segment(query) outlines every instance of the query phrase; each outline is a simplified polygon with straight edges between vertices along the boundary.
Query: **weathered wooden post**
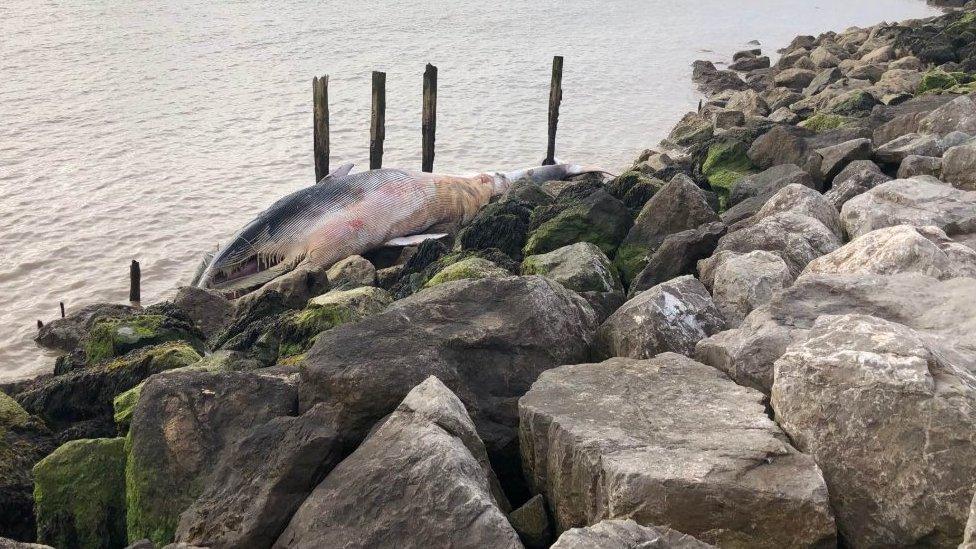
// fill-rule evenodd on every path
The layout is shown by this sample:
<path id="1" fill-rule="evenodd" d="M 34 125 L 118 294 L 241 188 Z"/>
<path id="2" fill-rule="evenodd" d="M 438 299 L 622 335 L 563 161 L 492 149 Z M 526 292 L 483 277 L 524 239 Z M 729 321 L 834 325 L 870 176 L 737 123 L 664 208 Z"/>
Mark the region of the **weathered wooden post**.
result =
<path id="1" fill-rule="evenodd" d="M 385 100 L 386 92 L 385 88 L 386 76 L 385 72 L 373 71 L 372 76 L 372 101 L 370 135 L 370 169 L 378 169 L 382 167 L 383 147 L 383 142 L 385 138 Z"/>
<path id="2" fill-rule="evenodd" d="M 329 174 L 329 158 L 330 154 L 329 127 L 328 84 L 328 74 L 320 77 L 313 77 L 313 148 L 316 183 Z"/>
<path id="3" fill-rule="evenodd" d="M 64 302 L 59 302 L 61 318 L 65 318 L 66 315 Z"/>
<path id="4" fill-rule="evenodd" d="M 546 156 L 542 165 L 550 165 L 555 164 L 555 143 L 562 92 L 561 84 L 563 68 L 563 56 L 554 56 L 553 60 L 551 84 L 549 103 L 548 136 L 548 143 Z"/>
<path id="5" fill-rule="evenodd" d="M 437 90 L 437 67 L 427 63 L 423 79 L 422 139 L 422 172 L 432 172 L 435 150 L 436 112 Z"/>
<path id="6" fill-rule="evenodd" d="M 141 302 L 141 290 L 140 286 L 141 282 L 141 272 L 139 262 L 133 259 L 130 265 L 130 283 L 129 298 L 130 302 Z"/>

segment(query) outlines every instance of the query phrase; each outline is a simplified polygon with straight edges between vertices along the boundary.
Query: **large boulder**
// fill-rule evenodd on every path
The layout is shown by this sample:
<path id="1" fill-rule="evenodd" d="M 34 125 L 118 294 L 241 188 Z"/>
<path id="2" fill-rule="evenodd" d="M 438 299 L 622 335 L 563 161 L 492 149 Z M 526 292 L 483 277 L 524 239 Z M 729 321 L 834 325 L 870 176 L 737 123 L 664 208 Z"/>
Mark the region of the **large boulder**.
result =
<path id="1" fill-rule="evenodd" d="M 777 255 L 770 252 L 756 250 L 745 254 L 733 254 L 718 265 L 714 272 L 714 280 L 712 284 L 714 302 L 730 327 L 738 326 L 751 311 L 769 301 L 774 293 L 788 286 L 793 281 L 786 263 Z"/>
<path id="2" fill-rule="evenodd" d="M 187 314 L 206 339 L 215 335 L 227 327 L 233 319 L 234 305 L 218 292 L 193 286 L 187 286 L 179 288 L 173 303 Z"/>
<path id="3" fill-rule="evenodd" d="M 809 136 L 808 132 L 794 127 L 783 125 L 777 125 L 754 141 L 748 151 L 748 158 L 761 169 L 765 169 L 784 164 L 793 164 L 810 174 L 818 191 L 823 179 L 821 172 L 822 157 L 809 147 L 805 138 Z"/>
<path id="4" fill-rule="evenodd" d="M 878 147 L 874 153 L 874 157 L 879 164 L 898 167 L 906 157 L 913 155 L 942 157 L 943 150 L 937 137 L 926 134 L 910 133 L 897 138 Z"/>
<path id="5" fill-rule="evenodd" d="M 679 174 L 649 200 L 635 220 L 634 224 L 620 246 L 615 259 L 615 263 L 625 281 L 629 283 L 645 266 L 650 256 L 663 242 L 668 235 L 690 229 L 694 229 L 703 224 L 720 220 L 718 215 L 709 203 L 707 195 L 689 178 Z"/>
<path id="6" fill-rule="evenodd" d="M 294 382 L 280 372 L 261 373 L 186 371 L 177 374 L 154 376 L 143 386 L 138 403 L 133 413 L 127 442 L 126 487 L 128 537 L 132 540 L 147 538 L 160 545 L 172 541 L 180 514 L 194 502 L 203 490 L 205 481 L 215 468 L 222 450 L 240 438 L 251 428 L 277 417 L 296 414 L 297 398 Z"/>
<path id="7" fill-rule="evenodd" d="M 749 314 L 739 328 L 719 333 L 698 343 L 695 354 L 696 359 L 722 370 L 738 383 L 768 392 L 773 384 L 773 365 L 791 343 L 804 340 L 816 319 L 825 314 L 869 314 L 907 325 L 940 342 L 943 348 L 953 349 L 958 361 L 972 365 L 971 369 L 976 373 L 976 347 L 971 336 L 976 327 L 976 279 L 960 278 L 942 281 L 922 275 L 908 273 L 888 276 L 864 274 L 807 274 L 797 280 L 793 285 L 774 295 L 770 302 Z"/>
<path id="8" fill-rule="evenodd" d="M 613 520 L 604 520 L 592 526 L 569 529 L 552 545 L 552 549 L 633 549 L 637 548 L 658 549 L 707 549 L 713 547 L 690 536 L 666 527 L 652 526 L 643 526 L 630 519 L 617 519 Z"/>
<path id="9" fill-rule="evenodd" d="M 331 266 L 326 272 L 327 277 L 332 290 L 349 290 L 364 286 L 376 286 L 376 269 L 372 263 L 359 255 L 353 255 L 342 260 Z"/>
<path id="10" fill-rule="evenodd" d="M 604 319 L 624 301 L 623 288 L 616 270 L 612 263 L 598 247 L 591 243 L 581 242 L 555 250 L 546 254 L 535 255 L 527 257 L 522 262 L 521 269 L 522 275 L 544 275 L 581 295 L 592 305 L 600 320 Z"/>
<path id="11" fill-rule="evenodd" d="M 976 191 L 976 140 L 947 149 L 941 163 L 941 177 L 947 182 L 958 188 L 970 191 Z"/>
<path id="12" fill-rule="evenodd" d="M 963 95 L 956 98 L 929 113 L 919 121 L 919 131 L 926 133 L 930 133 L 943 136 L 955 131 L 960 131 L 976 135 L 976 102 L 970 95 Z"/>
<path id="13" fill-rule="evenodd" d="M 710 258 L 699 262 L 699 270 L 710 269 L 709 265 L 719 253 L 724 251 L 746 253 L 757 250 L 763 250 L 773 252 L 783 258 L 790 270 L 791 278 L 795 278 L 811 260 L 839 248 L 842 242 L 831 230 L 818 220 L 802 213 L 785 210 L 763 218 L 756 222 L 737 230 L 728 233 L 720 239 L 714 255 Z"/>
<path id="14" fill-rule="evenodd" d="M 834 177 L 830 189 L 825 193 L 825 197 L 831 202 L 838 211 L 842 208 L 843 204 L 852 198 L 869 190 L 880 184 L 891 180 L 892 178 L 884 173 L 875 163 L 869 160 L 858 160 L 852 162 Z"/>
<path id="15" fill-rule="evenodd" d="M 118 358 L 49 378 L 17 395 L 18 401 L 29 411 L 43 418 L 54 427 L 62 428 L 72 423 L 87 420 L 101 420 L 109 424 L 114 413 L 113 402 L 116 396 L 134 387 L 153 374 L 190 365 L 200 360 L 201 356 L 194 348 L 181 341 L 175 341 L 136 350 Z"/>
<path id="16" fill-rule="evenodd" d="M 805 342 L 793 345 L 776 363 L 771 401 L 777 420 L 801 451 L 811 454 L 823 471 L 840 532 L 852 547 L 909 546 L 952 547 L 961 542 L 976 479 L 976 462 L 971 458 L 976 450 L 976 378 L 928 338 L 903 325 L 864 315 L 820 316 Z"/>
<path id="17" fill-rule="evenodd" d="M 649 360 L 615 358 L 602 363 L 565 366 L 544 373 L 519 403 L 521 448 L 525 473 L 534 489 L 547 495 L 559 530 L 595 524 L 604 519 L 629 518 L 644 526 L 664 524 L 709 543 L 725 547 L 826 547 L 835 542 L 834 524 L 823 479 L 812 458 L 793 449 L 784 433 L 765 415 L 762 393 L 736 385 L 719 371 L 679 355 L 667 352 Z"/>
<path id="18" fill-rule="evenodd" d="M 391 412 L 410 389 L 432 374 L 445 381 L 467 407 L 501 475 L 518 469 L 504 469 L 506 460 L 514 467 L 517 419 L 514 404 L 542 371 L 563 364 L 586 360 L 597 326 L 595 313 L 582 297 L 552 280 L 536 276 L 454 281 L 431 288 L 394 303 L 381 313 L 354 324 L 343 325 L 318 335 L 301 368 L 300 402 L 303 412 L 323 401 L 336 415 L 342 432 L 355 440 L 361 439 L 377 420 Z"/>
<path id="19" fill-rule="evenodd" d="M 826 181 L 831 181 L 845 168 L 852 162 L 858 160 L 869 160 L 872 155 L 872 143 L 870 139 L 860 138 L 816 150 L 822 157 L 821 173 Z"/>
<path id="20" fill-rule="evenodd" d="M 966 191 L 920 178 L 895 180 L 884 183 L 846 202 L 841 210 L 841 222 L 846 233 L 852 239 L 880 228 L 905 224 L 917 226 L 935 225 L 951 236 L 976 232 L 976 191 Z"/>
<path id="21" fill-rule="evenodd" d="M 123 438 L 74 440 L 63 445 L 35 465 L 34 470 L 38 541 L 57 547 L 122 547 L 126 544 L 125 459 Z"/>
<path id="22" fill-rule="evenodd" d="M 204 349 L 203 335 L 181 310 L 163 309 L 161 310 L 148 310 L 144 313 L 125 317 L 116 317 L 102 318 L 94 322 L 83 342 L 85 357 L 88 364 L 93 364 L 121 356 L 131 351 L 167 342 L 184 341 L 202 353 Z"/>
<path id="23" fill-rule="evenodd" d="M 436 273 L 425 283 L 425 287 L 431 287 L 448 282 L 465 279 L 474 279 L 510 276 L 510 272 L 491 261 L 481 257 L 469 257 L 451 264 Z"/>
<path id="24" fill-rule="evenodd" d="M 554 217 L 541 224 L 530 233 L 523 249 L 525 256 L 545 253 L 576 242 L 590 242 L 597 245 L 609 256 L 613 254 L 631 226 L 631 214 L 622 202 L 603 190 L 599 190 L 566 208 Z"/>
<path id="25" fill-rule="evenodd" d="M 33 490 L 34 486 L 32 468 L 41 459 L 55 449 L 56 444 L 50 432 L 40 419 L 31 415 L 6 393 L 0 392 L 0 536 L 25 541 L 33 541 L 36 536 Z"/>
<path id="26" fill-rule="evenodd" d="M 649 358 L 663 352 L 673 352 L 689 355 L 693 354 L 697 341 L 725 329 L 725 321 L 705 287 L 694 276 L 686 275 L 660 284 L 640 293 L 625 303 L 602 324 L 597 334 L 595 352 L 603 358 L 618 356 L 637 358 Z"/>
<path id="27" fill-rule="evenodd" d="M 729 199 L 729 204 L 733 206 L 749 199 L 758 198 L 766 199 L 785 187 L 792 184 L 799 184 L 816 189 L 816 185 L 809 174 L 794 164 L 781 164 L 769 168 L 760 173 L 746 177 L 736 182 L 732 188 Z"/>
<path id="28" fill-rule="evenodd" d="M 814 260 L 806 267 L 801 276 L 809 273 L 822 274 L 878 274 L 917 273 L 943 280 L 963 276 L 976 277 L 976 250 L 955 242 L 940 229 L 932 226 L 915 227 L 908 225 L 899 225 L 873 231 L 859 237 L 838 249 Z"/>
<path id="29" fill-rule="evenodd" d="M 809 187 L 797 184 L 791 184 L 781 189 L 768 199 L 764 204 L 753 216 L 734 225 L 729 228 L 730 232 L 754 225 L 769 217 L 782 213 L 789 213 L 803 215 L 818 221 L 839 238 L 843 236 L 838 210 L 820 193 Z"/>
<path id="30" fill-rule="evenodd" d="M 691 229 L 668 235 L 663 242 L 651 256 L 643 270 L 631 281 L 628 297 L 633 298 L 639 293 L 659 284 L 683 275 L 696 274 L 697 262 L 712 255 L 720 238 L 727 232 L 727 225 L 718 221 L 702 225 L 695 229 Z"/>
<path id="31" fill-rule="evenodd" d="M 251 547 L 271 547 L 298 508 L 320 480 L 340 462 L 345 453 L 344 441 L 332 424 L 332 419 L 320 405 L 298 417 L 287 416 L 275 418 L 250 430 L 223 450 L 220 459 L 200 496 L 180 517 L 176 533 L 176 540 L 189 544 L 214 548 Z"/>
<path id="32" fill-rule="evenodd" d="M 355 452 L 339 464 L 315 489 L 298 510 L 276 543 L 275 547 L 447 547 L 451 546 L 521 548 L 522 544 L 506 517 L 508 505 L 489 464 L 486 450 L 461 400 L 432 375 L 410 391 L 388 419 L 383 421 Z"/>
<path id="33" fill-rule="evenodd" d="M 44 347 L 68 353 L 75 351 L 81 344 L 95 323 L 102 319 L 127 317 L 137 313 L 138 309 L 128 305 L 108 303 L 97 303 L 82 307 L 76 311 L 73 311 L 64 318 L 60 318 L 46 323 L 39 330 L 33 341 Z"/>

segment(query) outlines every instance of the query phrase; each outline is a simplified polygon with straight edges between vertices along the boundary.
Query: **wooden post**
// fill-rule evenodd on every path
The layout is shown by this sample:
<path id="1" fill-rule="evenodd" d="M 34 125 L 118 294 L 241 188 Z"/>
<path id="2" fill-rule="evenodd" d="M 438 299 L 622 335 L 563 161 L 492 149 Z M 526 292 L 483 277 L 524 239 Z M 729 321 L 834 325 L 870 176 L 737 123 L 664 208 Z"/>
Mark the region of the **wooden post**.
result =
<path id="1" fill-rule="evenodd" d="M 137 302 L 141 301 L 141 290 L 140 286 L 141 282 L 141 272 L 139 262 L 133 259 L 130 265 L 130 283 L 129 300 L 132 302 Z"/>
<path id="2" fill-rule="evenodd" d="M 554 56 L 553 60 L 551 84 L 549 103 L 548 138 L 548 143 L 546 156 L 542 165 L 550 165 L 555 164 L 555 143 L 562 92 L 561 84 L 563 68 L 563 56 Z"/>
<path id="3" fill-rule="evenodd" d="M 436 113 L 437 91 L 437 67 L 427 63 L 423 79 L 422 141 L 422 172 L 432 172 L 435 150 Z"/>
<path id="4" fill-rule="evenodd" d="M 42 321 L 39 318 L 37 321 L 37 327 L 38 329 L 42 329 L 44 325 Z"/>
<path id="5" fill-rule="evenodd" d="M 382 167 L 383 147 L 383 142 L 385 138 L 385 102 L 386 92 L 385 88 L 386 76 L 385 72 L 373 71 L 372 76 L 372 102 L 370 136 L 370 169 L 378 169 Z"/>
<path id="6" fill-rule="evenodd" d="M 65 307 L 64 302 L 59 302 L 61 317 L 61 318 L 65 318 L 66 314 L 65 311 Z"/>
<path id="7" fill-rule="evenodd" d="M 330 154 L 329 127 L 328 84 L 328 74 L 321 77 L 313 77 L 313 148 L 316 183 L 329 174 L 329 158 Z"/>

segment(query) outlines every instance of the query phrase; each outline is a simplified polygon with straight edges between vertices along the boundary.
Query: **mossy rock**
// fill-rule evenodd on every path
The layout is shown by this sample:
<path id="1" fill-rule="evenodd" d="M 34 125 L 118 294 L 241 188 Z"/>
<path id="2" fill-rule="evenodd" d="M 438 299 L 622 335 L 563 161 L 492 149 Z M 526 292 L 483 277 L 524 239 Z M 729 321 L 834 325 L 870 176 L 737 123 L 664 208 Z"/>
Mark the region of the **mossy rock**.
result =
<path id="1" fill-rule="evenodd" d="M 541 224 L 531 233 L 523 251 L 524 255 L 535 255 L 548 252 L 576 242 L 590 242 L 600 247 L 607 256 L 612 256 L 620 242 L 626 235 L 632 223 L 631 213 L 622 202 L 603 190 L 599 190 L 582 200 L 567 207 L 550 219 Z"/>
<path id="2" fill-rule="evenodd" d="M 450 265 L 438 272 L 426 282 L 425 288 L 429 288 L 441 284 L 453 281 L 465 279 L 477 279 L 493 277 L 500 277 L 509 276 L 511 273 L 492 262 L 486 259 L 475 257 L 471 257 Z"/>
<path id="3" fill-rule="evenodd" d="M 459 232 L 456 246 L 458 250 L 469 250 L 498 249 L 515 258 L 519 257 L 526 240 L 530 219 L 534 205 L 517 198 L 512 197 L 485 206 L 470 223 Z"/>
<path id="4" fill-rule="evenodd" d="M 649 176 L 637 170 L 630 170 L 618 176 L 607 184 L 607 191 L 616 198 L 622 201 L 635 216 L 641 209 L 665 183 L 660 180 Z"/>
<path id="5" fill-rule="evenodd" d="M 853 90 L 837 98 L 836 102 L 831 102 L 829 108 L 831 114 L 846 116 L 856 115 L 870 112 L 873 107 L 879 103 L 875 97 L 870 93 L 864 90 Z"/>
<path id="6" fill-rule="evenodd" d="M 577 292 L 622 292 L 623 288 L 615 267 L 601 250 L 591 243 L 577 243 L 548 253 L 526 257 L 521 266 L 521 274 L 526 275 L 543 275 L 555 280 L 567 288 Z"/>
<path id="7" fill-rule="evenodd" d="M 702 166 L 702 174 L 706 177 L 714 192 L 718 194 L 720 202 L 720 208 L 724 210 L 726 204 L 733 185 L 742 178 L 757 172 L 756 168 L 747 156 L 748 145 L 740 140 L 730 142 L 719 142 L 710 146 Z"/>
<path id="8" fill-rule="evenodd" d="M 278 354 L 279 364 L 281 359 L 301 354 L 308 350 L 319 333 L 345 323 L 355 321 L 380 312 L 393 301 L 392 296 L 384 290 L 374 287 L 360 287 L 350 290 L 327 293 L 312 299 L 306 308 L 283 317 L 280 324 L 274 328 L 281 338 Z"/>
<path id="9" fill-rule="evenodd" d="M 817 133 L 823 133 L 843 127 L 851 123 L 851 118 L 839 114 L 817 113 L 799 124 L 799 126 L 813 131 Z"/>
<path id="10" fill-rule="evenodd" d="M 21 428 L 26 426 L 30 420 L 30 414 L 22 408 L 20 404 L 6 393 L 0 392 L 0 431 L 14 427 Z"/>
<path id="11" fill-rule="evenodd" d="M 125 318 L 111 318 L 101 320 L 95 323 L 85 341 L 84 346 L 87 361 L 92 364 L 123 355 L 133 350 L 170 341 L 183 340 L 188 342 L 199 351 L 203 351 L 202 336 L 191 323 L 159 314 L 141 314 Z"/>
<path id="12" fill-rule="evenodd" d="M 144 382 L 142 382 L 134 387 L 122 392 L 113 399 L 113 419 L 120 432 L 124 432 L 128 430 L 134 408 L 138 402 Z"/>
<path id="13" fill-rule="evenodd" d="M 650 248 L 636 243 L 623 243 L 618 249 L 614 260 L 614 264 L 618 270 L 622 279 L 629 283 L 632 280 L 642 271 L 649 261 L 649 256 L 651 252 Z"/>
<path id="14" fill-rule="evenodd" d="M 116 548 L 126 546 L 125 477 L 124 438 L 107 439 L 81 439 L 68 442 L 36 464 L 33 470 L 35 481 L 34 495 L 37 515 L 38 541 L 57 547 L 98 548 Z"/>

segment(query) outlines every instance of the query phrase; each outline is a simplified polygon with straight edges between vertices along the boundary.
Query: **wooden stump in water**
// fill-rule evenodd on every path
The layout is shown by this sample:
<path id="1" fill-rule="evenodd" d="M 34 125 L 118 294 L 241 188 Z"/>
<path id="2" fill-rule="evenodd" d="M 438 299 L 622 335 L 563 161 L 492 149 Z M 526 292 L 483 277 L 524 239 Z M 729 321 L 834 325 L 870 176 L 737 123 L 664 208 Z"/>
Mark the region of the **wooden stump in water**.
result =
<path id="1" fill-rule="evenodd" d="M 422 172 L 433 172 L 433 167 L 435 144 L 436 116 L 437 86 L 437 67 L 427 63 L 423 79 L 422 134 Z"/>
<path id="2" fill-rule="evenodd" d="M 370 169 L 378 169 L 382 167 L 383 147 L 383 142 L 385 138 L 385 102 L 386 92 L 385 88 L 386 78 L 386 73 L 378 71 L 373 71 L 372 76 L 372 101 L 370 135 Z"/>
<path id="3" fill-rule="evenodd" d="M 330 153 L 329 130 L 328 85 L 328 74 L 321 77 L 313 77 L 313 148 L 316 183 L 329 174 L 329 157 Z"/>
<path id="4" fill-rule="evenodd" d="M 553 60 L 551 85 L 549 103 L 548 138 L 547 153 L 542 165 L 550 165 L 555 164 L 555 143 L 562 92 L 561 84 L 563 68 L 563 56 L 555 56 Z"/>
<path id="5" fill-rule="evenodd" d="M 130 281 L 129 300 L 132 302 L 137 302 L 141 301 L 141 272 L 139 262 L 133 259 L 130 265 Z"/>

